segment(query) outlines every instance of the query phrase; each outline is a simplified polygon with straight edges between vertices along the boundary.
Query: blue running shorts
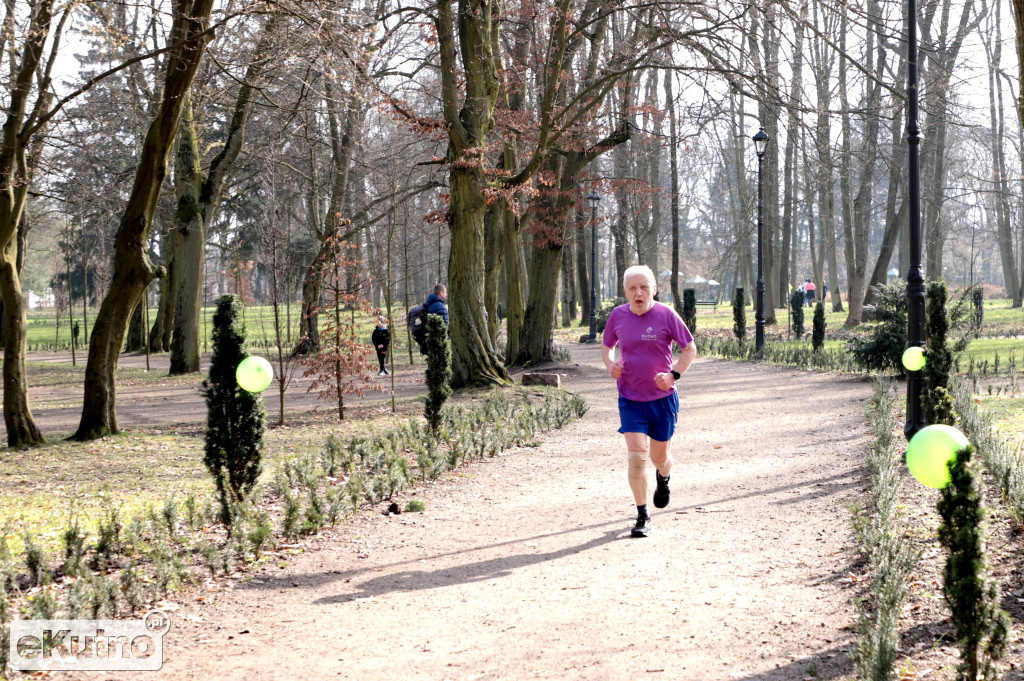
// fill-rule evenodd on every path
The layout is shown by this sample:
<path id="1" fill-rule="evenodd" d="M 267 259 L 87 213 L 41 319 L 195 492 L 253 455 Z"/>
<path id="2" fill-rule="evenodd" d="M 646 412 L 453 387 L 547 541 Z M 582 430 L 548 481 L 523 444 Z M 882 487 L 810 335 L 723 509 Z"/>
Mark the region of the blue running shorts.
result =
<path id="1" fill-rule="evenodd" d="M 620 396 L 618 400 L 621 426 L 618 432 L 623 433 L 645 433 L 653 440 L 661 442 L 668 442 L 673 435 L 676 427 L 679 405 L 678 391 L 674 391 L 671 395 L 649 402 L 633 401 Z"/>

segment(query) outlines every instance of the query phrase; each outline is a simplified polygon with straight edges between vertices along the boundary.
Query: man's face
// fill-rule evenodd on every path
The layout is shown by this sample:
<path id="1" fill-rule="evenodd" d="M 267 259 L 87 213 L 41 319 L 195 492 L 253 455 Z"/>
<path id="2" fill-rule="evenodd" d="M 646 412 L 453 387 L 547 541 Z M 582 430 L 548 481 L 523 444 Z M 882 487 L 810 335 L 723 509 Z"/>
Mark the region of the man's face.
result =
<path id="1" fill-rule="evenodd" d="M 642 314 L 649 310 L 653 303 L 653 297 L 657 291 L 656 286 L 651 283 L 647 276 L 641 273 L 637 273 L 629 276 L 626 280 L 625 285 L 625 295 L 630 304 L 632 311 L 637 314 Z"/>
<path id="2" fill-rule="evenodd" d="M 447 288 L 442 288 L 438 295 L 441 299 L 446 302 L 447 298 Z"/>

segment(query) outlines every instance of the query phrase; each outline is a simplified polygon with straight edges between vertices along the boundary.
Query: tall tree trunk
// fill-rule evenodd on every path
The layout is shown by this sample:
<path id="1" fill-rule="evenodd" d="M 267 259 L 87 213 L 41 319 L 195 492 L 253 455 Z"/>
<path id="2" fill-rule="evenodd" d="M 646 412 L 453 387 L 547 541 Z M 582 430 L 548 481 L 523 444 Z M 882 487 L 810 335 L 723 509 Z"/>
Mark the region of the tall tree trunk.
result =
<path id="1" fill-rule="evenodd" d="M 516 365 L 535 364 L 553 360 L 552 330 L 554 326 L 555 304 L 555 286 L 531 286 L 528 298 L 525 321 L 518 355 L 512 363 Z M 532 282 L 556 282 L 559 273 L 563 244 L 549 241 L 543 246 L 533 250 L 528 273 Z"/>
<path id="2" fill-rule="evenodd" d="M 177 274 L 182 246 L 181 232 L 173 226 L 163 235 L 161 252 L 165 255 L 163 266 L 166 273 L 159 283 L 160 297 L 158 306 L 150 332 L 149 342 L 150 352 L 164 352 L 169 350 L 175 309 L 175 296 L 173 292 L 177 290 Z"/>
<path id="3" fill-rule="evenodd" d="M 642 238 L 638 244 L 639 262 L 649 266 L 658 278 L 661 270 L 658 242 L 662 224 L 661 176 L 663 127 L 657 93 L 658 87 L 657 72 L 652 72 L 647 80 L 646 106 L 651 113 L 645 115 L 644 129 L 652 129 L 653 139 L 641 140 L 646 150 L 641 159 L 644 170 L 643 177 L 648 182 L 652 197 L 649 209 L 644 211 L 640 232 Z"/>
<path id="4" fill-rule="evenodd" d="M 591 231 L 588 216 L 585 211 L 575 210 L 576 222 L 576 237 L 575 242 L 577 278 L 581 312 L 580 327 L 589 327 L 590 315 L 590 272 L 589 265 L 593 251 L 590 240 Z M 575 198 L 579 206 L 583 197 L 582 192 Z"/>
<path id="5" fill-rule="evenodd" d="M 943 258 L 946 230 L 942 217 L 946 171 L 945 156 L 948 121 L 949 93 L 952 72 L 964 40 L 983 18 L 984 12 L 978 13 L 972 20 L 973 0 L 964 0 L 958 24 L 953 24 L 955 33 L 947 44 L 951 0 L 942 0 L 939 35 L 928 52 L 930 65 L 927 72 L 930 76 L 925 87 L 923 110 L 927 111 L 926 127 L 931 133 L 924 138 L 922 153 L 922 182 L 924 189 L 922 193 L 923 225 L 925 240 L 925 273 L 928 278 L 937 279 L 942 277 Z M 927 45 L 931 29 L 922 27 L 923 42 Z"/>
<path id="6" fill-rule="evenodd" d="M 8 445 L 12 447 L 23 447 L 43 443 L 44 439 L 34 421 L 28 402 L 27 372 L 25 362 L 27 331 L 26 308 L 16 265 L 20 240 L 16 237 L 9 240 L 0 260 L 0 298 L 2 302 L 4 359 L 3 364 L 3 409 Z"/>
<path id="7" fill-rule="evenodd" d="M 505 224 L 504 215 L 504 206 L 498 207 L 497 202 L 485 215 L 485 267 L 484 300 L 487 322 L 488 334 L 492 345 L 496 345 L 499 327 L 499 322 L 497 311 L 499 296 L 499 286 L 504 250 L 502 244 Z"/>
<path id="8" fill-rule="evenodd" d="M 614 192 L 616 211 L 610 223 L 610 230 L 614 251 L 616 281 L 622 281 L 625 269 L 632 264 L 627 258 L 627 246 L 629 231 L 628 225 L 629 217 L 629 190 L 625 184 L 621 182 L 616 185 Z M 613 155 L 614 176 L 623 179 L 630 177 L 632 169 L 630 163 L 631 149 L 624 144 L 616 149 Z M 623 100 L 620 106 L 624 112 L 629 110 L 631 100 L 627 91 L 631 91 L 634 86 L 630 83 L 623 90 Z"/>
<path id="9" fill-rule="evenodd" d="M 137 352 L 145 349 L 145 332 L 143 314 L 143 305 L 137 305 L 131 316 L 126 336 L 125 347 L 125 352 Z"/>
<path id="10" fill-rule="evenodd" d="M 1021 307 L 1022 303 L 1020 281 L 1020 276 L 1024 276 L 1024 272 L 1018 273 L 1013 244 L 1013 234 L 1011 228 L 1011 209 L 1009 201 L 1010 191 L 1007 168 L 1003 144 L 1005 129 L 1003 110 L 1002 84 L 998 77 L 1001 66 L 1001 3 L 995 3 L 994 35 L 988 48 L 989 58 L 990 123 L 990 141 L 992 148 L 994 193 L 992 202 L 995 208 L 997 240 L 1003 272 L 1004 286 L 1007 296 L 1011 301 L 1013 307 Z"/>
<path id="11" fill-rule="evenodd" d="M 176 158 L 175 184 L 177 203 L 175 226 L 182 243 L 175 264 L 177 272 L 175 278 L 173 328 L 170 345 L 170 375 L 198 372 L 200 367 L 200 324 L 206 239 L 210 224 L 219 206 L 224 183 L 243 146 L 248 119 L 252 108 L 253 91 L 262 84 L 264 70 L 268 62 L 267 54 L 279 23 L 279 15 L 273 15 L 261 28 L 245 77 L 240 86 L 223 145 L 211 162 L 208 172 L 203 176 L 191 99 L 187 100 L 184 115 L 179 127 L 178 152 Z"/>
<path id="12" fill-rule="evenodd" d="M 824 304 L 824 265 L 823 248 L 816 246 L 815 227 L 816 223 L 815 212 L 815 192 L 808 154 L 808 146 L 805 132 L 801 130 L 801 155 L 803 160 L 804 190 L 808 231 L 808 249 L 813 279 L 819 287 L 820 295 L 819 300 Z"/>
<path id="13" fill-rule="evenodd" d="M 555 307 L 555 287 L 544 283 L 557 281 L 560 265 L 561 253 L 569 227 L 563 227 L 561 231 L 548 232 L 543 240 L 536 239 L 529 265 L 530 281 L 538 283 L 530 287 L 518 353 L 510 356 L 509 364 L 524 366 L 552 360 L 552 336 Z M 584 152 L 566 152 L 563 159 L 549 160 L 549 169 L 556 175 L 558 192 L 549 199 L 542 212 L 554 216 L 569 215 L 578 193 L 577 187 L 581 171 L 599 155 L 624 143 L 630 138 L 630 128 L 624 125 Z"/>
<path id="14" fill-rule="evenodd" d="M 851 159 L 853 153 L 852 138 L 852 129 L 848 91 L 848 67 L 846 55 L 846 37 L 848 22 L 845 12 L 843 14 L 840 26 L 840 46 L 839 79 L 838 83 L 841 112 L 842 141 L 840 167 L 840 190 L 842 222 L 844 241 L 844 251 L 847 273 L 847 294 L 848 299 L 852 296 L 851 285 L 852 285 L 851 274 L 854 270 L 853 249 L 853 222 L 852 175 Z"/>
<path id="15" fill-rule="evenodd" d="M 795 24 L 796 33 L 788 111 L 787 127 L 788 131 L 785 152 L 784 188 L 783 197 L 781 269 L 778 284 L 779 300 L 788 300 L 788 287 L 797 273 L 790 272 L 789 265 L 795 254 L 795 237 L 797 181 L 797 145 L 799 133 L 799 109 L 802 103 L 803 37 L 802 27 L 806 22 L 809 0 L 801 0 L 800 5 L 800 21 Z"/>
<path id="16" fill-rule="evenodd" d="M 14 50 L 10 53 L 11 79 L 0 149 L 0 302 L 4 353 L 2 374 L 4 390 L 3 409 L 9 447 L 25 447 L 43 443 L 44 439 L 34 422 L 28 403 L 28 391 L 25 361 L 27 330 L 27 319 L 21 284 L 19 261 L 23 263 L 24 256 L 20 232 L 32 174 L 29 159 L 30 146 L 33 142 L 31 131 L 26 129 L 28 101 L 41 64 L 44 45 L 49 35 L 53 12 L 53 0 L 42 0 L 36 4 L 27 28 L 25 42 L 21 48 L 20 63 L 14 66 Z M 47 95 L 41 95 L 43 99 L 36 102 L 38 110 L 46 110 Z M 45 92 L 48 88 L 47 79 L 40 77 Z M 7 17 L 13 20 L 13 12 L 9 11 Z"/>
<path id="17" fill-rule="evenodd" d="M 506 303 L 505 307 L 506 319 L 506 362 L 518 354 L 526 309 L 525 266 L 520 247 L 520 217 L 502 204 L 501 208 L 504 222 L 503 240 L 506 292 Z"/>
<path id="18" fill-rule="evenodd" d="M 202 287 L 202 260 L 206 241 L 200 194 L 202 178 L 197 134 L 190 95 L 187 95 L 177 135 L 177 148 L 174 177 L 176 204 L 173 229 L 179 234 L 180 248 L 175 259 L 175 275 L 174 288 L 170 292 L 174 311 L 170 349 L 170 375 L 179 375 L 199 371 L 199 297 Z"/>
<path id="19" fill-rule="evenodd" d="M 860 172 L 858 189 L 853 206 L 854 217 L 853 240 L 851 252 L 853 267 L 847 271 L 850 284 L 849 311 L 845 326 L 853 326 L 862 322 L 871 221 L 875 166 L 878 155 L 878 133 L 881 103 L 881 79 L 877 78 L 867 84 L 864 130 L 863 152 L 859 157 Z M 885 51 L 881 39 L 878 0 L 867 0 L 867 11 L 869 21 L 867 45 L 865 51 L 866 62 L 871 63 L 871 57 L 875 55 L 874 73 L 881 74 L 885 63 Z"/>
<path id="20" fill-rule="evenodd" d="M 1017 106 L 1018 118 L 1023 129 L 1024 127 L 1024 0 L 1011 0 L 1012 9 L 1014 17 L 1015 27 L 1015 42 L 1018 59 L 1018 89 Z M 1022 286 L 1024 286 L 1024 261 L 1022 261 Z"/>
<path id="21" fill-rule="evenodd" d="M 780 257 L 779 172 L 779 131 L 778 127 L 780 78 L 778 66 L 779 59 L 780 39 L 775 23 L 775 5 L 767 4 L 759 27 L 760 33 L 752 32 L 751 41 L 760 38 L 760 50 L 752 44 L 751 54 L 755 57 L 756 67 L 761 75 L 758 85 L 758 118 L 761 126 L 770 139 L 762 163 L 763 186 L 762 207 L 762 272 L 765 282 L 764 303 L 765 325 L 776 325 L 776 296 Z M 753 300 L 757 292 L 751 292 Z"/>
<path id="22" fill-rule="evenodd" d="M 323 223 L 323 231 L 318 235 L 321 245 L 316 256 L 307 269 L 302 286 L 302 310 L 300 318 L 300 339 L 294 351 L 295 355 L 319 351 L 320 346 L 319 335 L 319 310 L 325 275 L 330 270 L 335 251 L 334 240 L 341 236 L 342 215 L 348 215 L 345 210 L 352 164 L 364 112 L 359 94 L 350 92 L 344 112 L 340 111 L 331 84 L 331 78 L 326 78 L 325 83 L 326 102 L 329 115 L 334 178 L 327 216 Z"/>
<path id="23" fill-rule="evenodd" d="M 453 362 L 452 387 L 493 384 L 508 381 L 508 375 L 491 343 L 484 315 L 484 224 L 485 206 L 482 198 L 487 182 L 481 166 L 469 168 L 451 168 L 451 252 L 449 270 L 449 295 L 448 300 Z"/>
<path id="24" fill-rule="evenodd" d="M 575 301 L 573 297 L 573 290 L 575 285 L 575 281 L 573 276 L 572 257 L 572 247 L 563 247 L 561 254 L 560 281 L 561 295 L 561 321 L 562 327 L 569 327 L 575 315 Z"/>
<path id="25" fill-rule="evenodd" d="M 682 296 L 679 287 L 679 222 L 680 218 L 679 197 L 679 172 L 678 165 L 676 107 L 672 84 L 674 74 L 671 69 L 666 69 L 664 76 L 664 87 L 669 120 L 670 172 L 670 209 L 672 249 L 671 254 L 671 274 L 670 289 L 674 307 L 677 313 L 682 317 Z"/>
<path id="26" fill-rule="evenodd" d="M 205 34 L 214 0 L 177 0 L 169 42 L 172 47 L 168 54 L 163 96 L 159 111 L 148 132 L 142 148 L 134 184 L 115 238 L 114 272 L 109 293 L 105 295 L 96 319 L 90 343 L 84 383 L 84 400 L 81 420 L 73 439 L 87 440 L 119 432 L 116 413 L 116 389 L 115 376 L 120 351 L 129 317 L 148 284 L 164 272 L 150 263 L 147 250 L 149 232 L 185 100 L 204 52 L 208 38 Z"/>
<path id="27" fill-rule="evenodd" d="M 901 230 L 908 217 L 908 207 L 905 200 L 900 201 L 897 210 L 897 198 L 900 192 L 907 154 L 906 147 L 901 142 L 902 107 L 898 107 L 893 120 L 891 133 L 893 142 L 887 193 L 885 226 L 876 262 L 865 295 L 864 305 L 871 305 L 874 301 L 873 287 L 886 283 L 889 268 Z M 906 80 L 903 67 L 896 81 Z"/>
<path id="28" fill-rule="evenodd" d="M 730 109 L 731 143 L 727 146 L 732 159 L 723 154 L 723 162 L 730 171 L 728 175 L 733 191 L 729 191 L 737 249 L 737 262 L 739 285 L 745 289 L 745 294 L 748 301 L 753 300 L 755 292 L 753 288 L 756 277 L 751 243 L 756 216 L 751 221 L 750 200 L 745 165 L 743 159 L 743 146 L 738 142 L 746 137 L 741 126 L 745 116 L 743 98 L 730 93 Z"/>
<path id="29" fill-rule="evenodd" d="M 831 74 L 835 51 L 820 38 L 812 43 L 811 55 L 816 84 L 816 108 L 815 145 L 818 167 L 816 182 L 818 197 L 818 211 L 820 228 L 821 258 L 826 264 L 828 285 L 833 312 L 844 311 L 839 283 L 836 247 L 834 167 L 832 149 L 829 111 L 831 107 Z M 813 8 L 813 19 L 816 35 L 820 32 L 817 4 Z M 829 32 L 829 21 L 834 16 L 826 16 L 824 31 Z"/>

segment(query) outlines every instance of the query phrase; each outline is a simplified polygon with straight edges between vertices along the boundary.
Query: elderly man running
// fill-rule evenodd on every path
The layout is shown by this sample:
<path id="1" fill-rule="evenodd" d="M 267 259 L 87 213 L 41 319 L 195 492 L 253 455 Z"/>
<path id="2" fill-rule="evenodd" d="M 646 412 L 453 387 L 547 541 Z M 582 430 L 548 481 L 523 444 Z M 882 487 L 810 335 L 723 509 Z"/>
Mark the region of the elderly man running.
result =
<path id="1" fill-rule="evenodd" d="M 656 469 L 656 489 L 652 499 L 656 508 L 668 506 L 670 496 L 669 481 L 673 461 L 670 447 L 677 420 L 679 400 L 674 383 L 687 371 L 697 354 L 692 335 L 679 315 L 670 307 L 654 300 L 657 289 L 654 273 L 648 266 L 632 266 L 625 271 L 623 281 L 627 304 L 617 307 L 610 313 L 603 337 L 602 354 L 605 367 L 617 382 L 621 426 L 618 431 L 624 434 L 628 455 L 628 478 L 637 508 L 637 521 L 630 534 L 635 537 L 648 536 L 652 525 L 647 509 L 647 465 L 648 455 Z M 672 341 L 683 349 L 673 364 Z M 616 346 L 619 350 L 619 360 L 613 359 Z"/>

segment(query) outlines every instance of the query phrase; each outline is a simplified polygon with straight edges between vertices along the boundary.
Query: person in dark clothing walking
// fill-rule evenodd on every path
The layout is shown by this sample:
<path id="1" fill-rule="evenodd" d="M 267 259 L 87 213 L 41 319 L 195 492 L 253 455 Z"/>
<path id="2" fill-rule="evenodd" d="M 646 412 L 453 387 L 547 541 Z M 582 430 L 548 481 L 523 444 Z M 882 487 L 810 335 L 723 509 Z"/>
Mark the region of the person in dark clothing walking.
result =
<path id="1" fill-rule="evenodd" d="M 383 316 L 378 316 L 377 320 L 377 324 L 371 336 L 371 341 L 376 352 L 380 368 L 377 376 L 388 376 L 389 372 L 385 365 L 386 356 L 389 348 L 390 340 L 390 332 L 387 326 L 387 319 Z"/>

